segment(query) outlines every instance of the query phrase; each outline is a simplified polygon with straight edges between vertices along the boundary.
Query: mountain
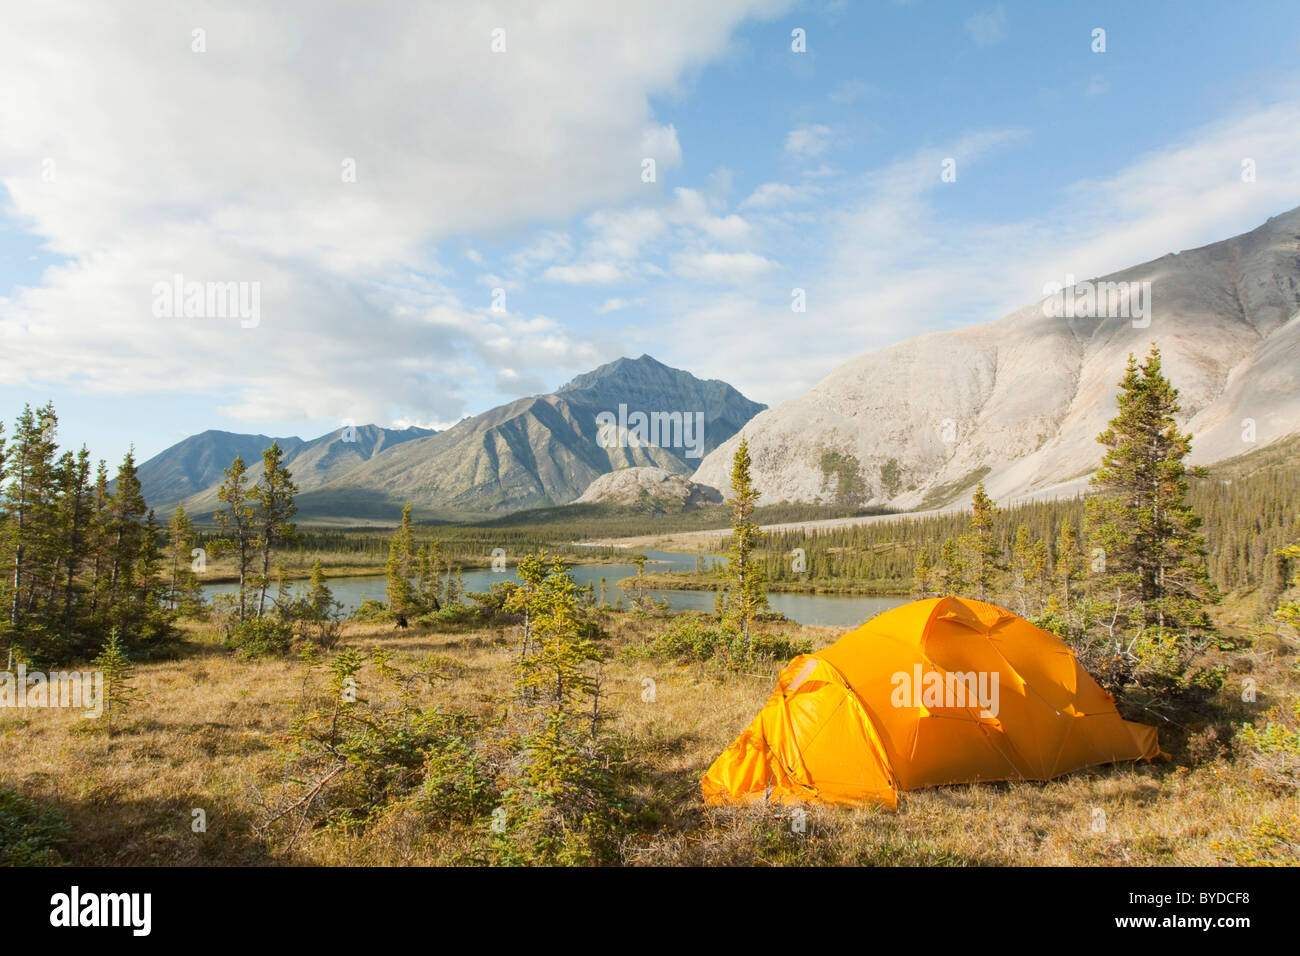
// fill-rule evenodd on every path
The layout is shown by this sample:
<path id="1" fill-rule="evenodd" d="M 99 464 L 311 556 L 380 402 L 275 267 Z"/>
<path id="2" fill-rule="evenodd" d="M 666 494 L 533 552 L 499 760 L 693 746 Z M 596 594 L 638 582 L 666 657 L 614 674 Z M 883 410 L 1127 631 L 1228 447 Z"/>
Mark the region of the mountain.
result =
<path id="1" fill-rule="evenodd" d="M 298 437 L 274 438 L 263 435 L 240 434 L 216 430 L 208 430 L 188 437 L 144 462 L 137 469 L 146 503 L 158 510 L 164 510 L 222 480 L 223 472 L 236 457 L 242 457 L 247 462 L 259 460 L 263 450 L 276 441 L 288 454 L 305 444 Z"/>
<path id="2" fill-rule="evenodd" d="M 980 478 L 995 498 L 1069 494 L 1082 490 L 1101 458 L 1096 439 L 1116 410 L 1116 391 L 1129 353 L 1144 355 L 1153 341 L 1162 349 L 1164 371 L 1181 393 L 1181 424 L 1193 433 L 1193 463 L 1218 461 L 1270 443 L 1300 429 L 1300 209 L 1274 217 L 1248 234 L 1168 256 L 1074 287 L 1078 307 L 1062 309 L 1062 296 L 1052 296 L 988 324 L 928 334 L 859 356 L 836 369 L 807 394 L 763 412 L 745 426 L 756 485 L 765 502 L 830 500 L 857 463 L 867 501 L 906 509 L 937 506 L 967 497 Z M 696 482 L 726 489 L 736 438 L 710 453 L 692 477 Z M 1147 310 L 1143 318 L 1124 317 L 1123 300 L 1110 301 L 1120 282 L 1131 283 L 1128 313 Z M 1085 296 L 1092 287 L 1106 307 L 1089 309 Z"/>
<path id="3" fill-rule="evenodd" d="M 433 430 L 411 426 L 405 429 L 389 429 L 373 425 L 341 428 L 309 441 L 297 437 L 275 438 L 210 430 L 187 438 L 140 465 L 139 474 L 146 502 L 158 511 L 169 510 L 181 501 L 190 513 L 203 517 L 217 507 L 216 492 L 224 477 L 224 471 L 237 455 L 243 458 L 253 480 L 262 473 L 261 453 L 275 441 L 285 453 L 285 462 L 302 492 L 311 490 L 355 468 L 383 450 L 408 441 L 436 434 Z"/>
<path id="4" fill-rule="evenodd" d="M 765 406 L 750 401 L 723 381 L 704 381 L 645 356 L 619 359 L 578 377 L 551 394 L 525 397 L 462 421 L 448 430 L 391 449 L 298 499 L 303 516 L 389 517 L 408 499 L 423 516 L 464 517 L 568 503 L 583 493 L 598 476 L 623 468 L 651 465 L 679 475 L 689 473 L 696 461 L 730 437 Z"/>
<path id="5" fill-rule="evenodd" d="M 688 471 L 695 469 L 702 457 L 733 435 L 766 406 L 749 400 L 731 386 L 719 380 L 700 380 L 688 372 L 666 366 L 646 354 L 637 359 L 622 358 L 577 377 L 555 393 L 581 417 L 593 417 L 605 411 L 617 416 L 619 404 L 626 405 L 629 412 L 687 412 L 702 416 L 704 425 L 701 436 L 701 448 L 691 448 L 669 441 L 661 442 L 663 448 L 675 456 Z"/>
<path id="6" fill-rule="evenodd" d="M 722 496 L 716 489 L 697 484 L 684 476 L 655 467 L 632 467 L 611 472 L 596 478 L 574 504 L 610 504 L 619 506 L 652 508 L 658 511 L 678 511 L 703 504 L 717 504 L 722 502 Z"/>

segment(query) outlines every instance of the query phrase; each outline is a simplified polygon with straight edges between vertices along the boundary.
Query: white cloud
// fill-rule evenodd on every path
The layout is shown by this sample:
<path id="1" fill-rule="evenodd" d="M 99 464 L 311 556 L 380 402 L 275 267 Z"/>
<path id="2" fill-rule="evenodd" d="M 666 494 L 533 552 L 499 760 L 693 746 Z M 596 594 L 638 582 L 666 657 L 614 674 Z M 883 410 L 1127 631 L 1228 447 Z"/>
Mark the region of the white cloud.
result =
<path id="1" fill-rule="evenodd" d="M 591 236 L 573 261 L 549 266 L 542 274 L 543 280 L 576 285 L 604 285 L 640 281 L 646 278 L 665 275 L 664 269 L 651 260 L 672 249 L 676 254 L 712 243 L 734 246 L 744 245 L 755 237 L 751 222 L 734 213 L 726 214 L 723 199 L 691 188 L 679 187 L 674 189 L 670 200 L 654 206 L 646 205 L 598 210 L 587 217 L 585 224 Z"/>
<path id="2" fill-rule="evenodd" d="M 673 271 L 681 277 L 716 284 L 740 284 L 755 280 L 777 267 L 776 263 L 756 253 L 750 252 L 732 253 L 709 251 L 694 253 L 680 253 L 673 256 Z"/>
<path id="3" fill-rule="evenodd" d="M 512 395 L 534 395 L 544 393 L 548 390 L 545 383 L 541 378 L 534 375 L 523 373 L 511 368 L 502 368 L 497 370 L 496 383 L 497 392 Z"/>
<path id="4" fill-rule="evenodd" d="M 628 281 L 632 275 L 619 264 L 610 262 L 588 262 L 584 264 L 547 267 L 542 276 L 547 281 L 576 285 L 596 285 L 609 284 Z"/>
<path id="5" fill-rule="evenodd" d="M 662 175 L 682 162 L 677 132 L 655 116 L 650 101 L 725 52 L 731 32 L 747 16 L 779 13 L 778 0 L 720 0 L 708 4 L 606 5 L 560 0 L 538 7 L 508 3 L 322 6 L 311 2 L 145 5 L 111 9 L 53 0 L 7 10 L 0 42 L 0 161 L 13 218 L 68 260 L 1 305 L 0 378 L 13 384 L 39 378 L 102 391 L 210 391 L 239 417 L 457 418 L 464 388 L 484 375 L 477 362 L 498 360 L 500 323 L 469 310 L 443 285 L 438 245 L 454 237 L 490 237 L 645 195 L 641 159 L 653 155 Z M 262 320 L 257 329 L 206 320 L 158 320 L 149 310 L 152 285 L 178 271 L 196 280 L 262 282 Z M 524 374 L 600 357 L 579 337 L 557 327 L 523 332 L 510 366 Z M 490 52 L 490 30 L 506 29 L 508 53 Z M 207 52 L 191 53 L 191 30 L 205 28 Z M 54 182 L 41 179 L 47 157 L 58 165 Z M 548 251 L 538 249 L 525 268 L 539 267 Z"/>
<path id="6" fill-rule="evenodd" d="M 739 296 L 732 290 L 682 296 L 673 305 L 670 334 L 656 331 L 697 374 L 721 376 L 753 398 L 771 403 L 800 395 L 849 357 L 927 332 L 996 319 L 1041 298 L 1043 284 L 1066 275 L 1098 276 L 1250 230 L 1270 216 L 1300 205 L 1300 155 L 1294 148 L 1294 130 L 1300 127 L 1300 101 L 1210 124 L 1104 178 L 1078 181 L 1062 191 L 1058 203 L 1033 217 L 1005 222 L 953 221 L 938 200 L 939 190 L 961 187 L 940 183 L 937 170 L 944 156 L 957 156 L 960 170 L 969 170 L 1028 140 L 1019 130 L 988 130 L 939 147 L 922 150 L 843 184 L 843 194 L 828 195 L 820 241 L 821 254 L 810 266 L 770 275 Z M 806 290 L 807 312 L 791 312 L 790 285 Z M 1254 158 L 1259 178 L 1253 184 L 1241 181 L 1242 158 Z"/>
<path id="7" fill-rule="evenodd" d="M 513 253 L 508 259 L 515 273 L 526 273 L 540 265 L 566 259 L 572 254 L 573 248 L 568 234 L 551 231 L 546 231 L 537 237 L 527 246 Z"/>
<path id="8" fill-rule="evenodd" d="M 698 232 L 709 239 L 731 242 L 744 242 L 751 234 L 751 225 L 737 214 L 717 215 L 713 211 L 720 203 L 693 189 L 677 188 L 674 192 L 675 204 L 666 211 L 667 221 Z"/>
<path id="9" fill-rule="evenodd" d="M 798 159 L 812 159 L 824 153 L 830 145 L 831 129 L 824 125 L 813 124 L 798 127 L 790 131 L 786 137 L 784 147 L 787 154 Z"/>
<path id="10" fill-rule="evenodd" d="M 586 225 L 593 235 L 585 250 L 585 255 L 592 257 L 609 257 L 624 260 L 631 260 L 640 256 L 644 248 L 667 235 L 669 227 L 668 219 L 662 209 L 648 206 L 637 206 L 631 208 L 600 210 L 591 214 L 586 221 Z"/>
<path id="11" fill-rule="evenodd" d="M 510 289 L 518 285 L 495 273 L 488 272 L 477 275 L 474 279 L 478 285 L 494 288 L 501 287 L 499 288 Z"/>
<path id="12" fill-rule="evenodd" d="M 392 420 L 388 427 L 397 430 L 407 429 L 412 427 L 442 431 L 451 427 L 457 422 L 426 419 L 420 419 L 408 417 L 399 417 Z"/>
<path id="13" fill-rule="evenodd" d="M 804 202 L 816 196 L 820 191 L 817 187 L 809 185 L 794 186 L 782 183 L 770 182 L 761 185 L 742 201 L 739 208 L 764 210 Z"/>
<path id="14" fill-rule="evenodd" d="M 645 305 L 649 300 L 644 297 L 631 300 L 615 297 L 604 301 L 596 310 L 599 314 L 604 314 L 629 308 Z"/>

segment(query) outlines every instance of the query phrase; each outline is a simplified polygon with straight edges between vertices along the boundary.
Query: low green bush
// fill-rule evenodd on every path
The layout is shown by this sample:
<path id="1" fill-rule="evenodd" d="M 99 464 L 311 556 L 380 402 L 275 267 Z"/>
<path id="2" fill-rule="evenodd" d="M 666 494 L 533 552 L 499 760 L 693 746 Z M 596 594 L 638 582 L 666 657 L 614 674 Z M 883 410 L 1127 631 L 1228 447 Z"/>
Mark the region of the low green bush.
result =
<path id="1" fill-rule="evenodd" d="M 60 865 L 64 862 L 58 850 L 67 842 L 68 826 L 56 812 L 40 808 L 35 802 L 7 789 L 0 789 L 0 866 L 23 866 Z"/>
<path id="2" fill-rule="evenodd" d="M 225 640 L 226 646 L 234 650 L 242 657 L 251 659 L 260 657 L 286 655 L 293 645 L 294 631 L 292 622 L 269 616 L 250 618 L 231 627 Z"/>
<path id="3" fill-rule="evenodd" d="M 371 599 L 365 599 L 354 609 L 351 615 L 351 620 L 360 623 L 375 623 L 388 622 L 393 620 L 392 616 L 388 609 L 387 605 L 382 602 Z"/>
<path id="4" fill-rule="evenodd" d="M 637 651 L 643 656 L 669 660 L 702 662 L 718 660 L 737 667 L 749 659 L 784 661 L 812 651 L 812 643 L 805 639 L 791 638 L 786 635 L 755 631 L 751 632 L 748 652 L 743 634 L 735 633 L 703 616 L 682 614 L 672 621 L 647 644 L 641 646 Z"/>

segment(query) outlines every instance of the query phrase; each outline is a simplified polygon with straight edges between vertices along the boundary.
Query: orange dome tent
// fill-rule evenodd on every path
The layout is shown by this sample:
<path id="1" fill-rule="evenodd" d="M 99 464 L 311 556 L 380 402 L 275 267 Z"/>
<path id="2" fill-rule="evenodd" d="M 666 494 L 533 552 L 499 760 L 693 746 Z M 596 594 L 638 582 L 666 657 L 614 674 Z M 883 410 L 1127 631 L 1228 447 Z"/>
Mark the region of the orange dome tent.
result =
<path id="1" fill-rule="evenodd" d="M 795 658 L 779 675 L 777 689 L 748 728 L 713 763 L 703 781 L 703 796 L 710 805 L 768 799 L 782 803 L 860 804 L 875 801 L 896 810 L 898 791 L 948 784 L 1015 779 L 1047 780 L 1090 765 L 1156 757 L 1159 752 L 1155 727 L 1121 719 L 1114 704 L 1059 638 L 996 606 L 971 600 L 950 597 L 913 602 L 879 615 L 824 650 Z"/>

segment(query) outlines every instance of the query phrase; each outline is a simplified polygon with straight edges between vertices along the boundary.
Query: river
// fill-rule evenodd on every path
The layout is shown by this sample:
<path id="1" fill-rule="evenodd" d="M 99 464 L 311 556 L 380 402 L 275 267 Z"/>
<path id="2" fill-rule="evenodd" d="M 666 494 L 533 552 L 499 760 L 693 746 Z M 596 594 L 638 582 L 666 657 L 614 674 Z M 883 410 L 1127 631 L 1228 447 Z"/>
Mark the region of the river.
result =
<path id="1" fill-rule="evenodd" d="M 769 606 L 799 624 L 853 627 L 884 611 L 905 603 L 909 599 L 898 596 L 854 595 L 850 596 L 779 592 L 768 594 Z M 584 589 L 590 582 L 599 600 L 601 578 L 606 579 L 608 600 L 612 603 L 621 597 L 625 606 L 635 594 L 634 589 L 620 589 L 615 582 L 636 575 L 636 566 L 630 563 L 575 564 L 570 569 L 574 580 Z M 383 575 L 330 578 L 327 582 L 336 600 L 341 602 L 348 614 L 365 599 L 385 601 L 385 579 Z M 713 610 L 714 591 L 646 590 L 646 595 L 657 600 L 667 599 L 674 610 Z M 695 570 L 697 566 L 696 555 L 646 550 L 646 572 Z M 466 591 L 485 592 L 493 582 L 515 579 L 512 570 L 497 573 L 485 568 L 462 572 Z M 205 597 L 237 591 L 237 583 L 209 584 L 202 589 Z M 718 559 L 712 556 L 702 556 L 705 567 Z"/>

